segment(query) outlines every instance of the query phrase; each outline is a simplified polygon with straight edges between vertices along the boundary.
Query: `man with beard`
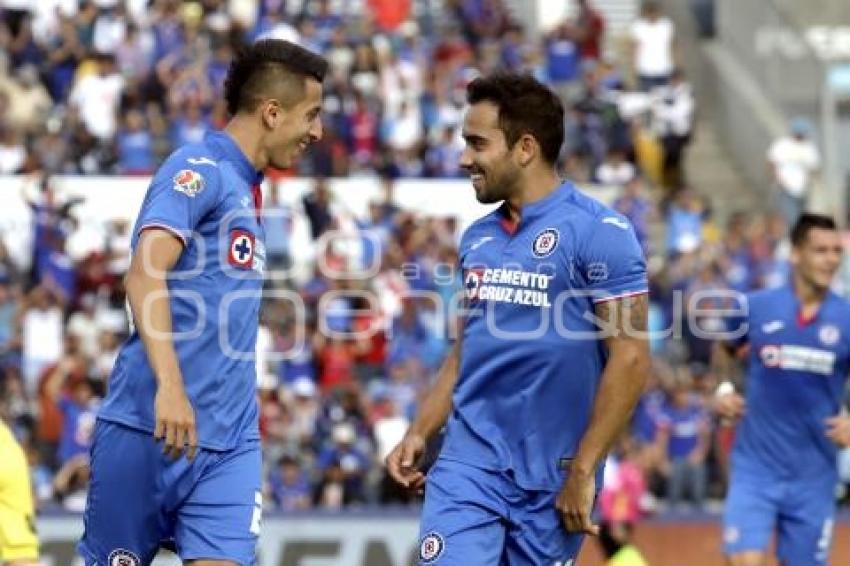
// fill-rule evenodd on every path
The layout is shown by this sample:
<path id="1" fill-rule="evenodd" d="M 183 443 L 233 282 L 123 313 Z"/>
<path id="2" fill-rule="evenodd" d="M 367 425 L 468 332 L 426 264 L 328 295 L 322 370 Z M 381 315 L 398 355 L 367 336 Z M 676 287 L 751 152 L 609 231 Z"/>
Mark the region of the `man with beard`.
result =
<path id="1" fill-rule="evenodd" d="M 604 457 L 628 420 L 641 392 L 650 363 L 646 338 L 647 282 L 643 255 L 628 220 L 559 179 L 555 166 L 564 137 L 562 104 L 554 93 L 528 75 L 498 74 L 470 82 L 463 134 L 466 145 L 460 164 L 470 175 L 478 201 L 503 204 L 476 222 L 463 235 L 459 250 L 466 299 L 462 332 L 403 440 L 387 458 L 388 470 L 397 481 L 414 490 L 426 486 L 426 478 L 419 469 L 427 441 L 445 425 L 446 435 L 439 458 L 428 473 L 421 529 L 420 564 L 570 564 L 578 553 L 584 533 L 599 533 L 590 518 Z"/>

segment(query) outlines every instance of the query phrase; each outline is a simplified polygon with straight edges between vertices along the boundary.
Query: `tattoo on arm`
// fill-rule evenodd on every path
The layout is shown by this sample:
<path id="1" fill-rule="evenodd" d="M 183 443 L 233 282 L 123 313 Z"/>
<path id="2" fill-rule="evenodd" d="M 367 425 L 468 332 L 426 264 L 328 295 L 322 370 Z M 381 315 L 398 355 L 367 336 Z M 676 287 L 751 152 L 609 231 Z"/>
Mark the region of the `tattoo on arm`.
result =
<path id="1" fill-rule="evenodd" d="M 598 303 L 594 306 L 597 322 L 607 338 L 625 338 L 642 339 L 646 338 L 648 311 L 648 293 L 636 295 Z"/>

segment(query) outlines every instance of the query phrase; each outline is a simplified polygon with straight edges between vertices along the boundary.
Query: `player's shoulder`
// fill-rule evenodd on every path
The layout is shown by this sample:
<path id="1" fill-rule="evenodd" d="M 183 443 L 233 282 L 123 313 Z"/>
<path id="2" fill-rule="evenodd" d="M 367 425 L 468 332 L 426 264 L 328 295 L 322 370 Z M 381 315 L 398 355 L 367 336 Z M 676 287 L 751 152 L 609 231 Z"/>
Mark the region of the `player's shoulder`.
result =
<path id="1" fill-rule="evenodd" d="M 166 159 L 162 164 L 161 169 L 173 170 L 187 168 L 197 170 L 203 173 L 211 174 L 218 171 L 220 158 L 214 148 L 203 142 L 198 142 L 184 145 L 174 150 Z"/>
<path id="2" fill-rule="evenodd" d="M 464 231 L 461 237 L 459 248 L 459 252 L 461 256 L 477 241 L 487 237 L 493 237 L 494 231 L 501 228 L 500 223 L 504 217 L 500 206 L 496 209 L 472 222 Z"/>
<path id="3" fill-rule="evenodd" d="M 830 300 L 826 303 L 831 312 L 846 321 L 850 327 L 850 299 L 831 291 L 830 290 L 828 296 Z"/>
<path id="4" fill-rule="evenodd" d="M 761 310 L 767 309 L 772 310 L 778 304 L 785 304 L 788 300 L 789 289 L 784 286 L 780 286 L 753 290 L 742 294 L 739 299 L 742 302 L 746 303 L 750 309 Z"/>
<path id="5" fill-rule="evenodd" d="M 569 222 L 579 234 L 589 237 L 608 239 L 615 239 L 633 231 L 632 225 L 628 218 L 602 202 L 578 189 L 574 184 L 570 183 L 571 190 L 565 191 L 563 206 L 568 210 L 569 214 L 562 215 L 565 221 Z"/>

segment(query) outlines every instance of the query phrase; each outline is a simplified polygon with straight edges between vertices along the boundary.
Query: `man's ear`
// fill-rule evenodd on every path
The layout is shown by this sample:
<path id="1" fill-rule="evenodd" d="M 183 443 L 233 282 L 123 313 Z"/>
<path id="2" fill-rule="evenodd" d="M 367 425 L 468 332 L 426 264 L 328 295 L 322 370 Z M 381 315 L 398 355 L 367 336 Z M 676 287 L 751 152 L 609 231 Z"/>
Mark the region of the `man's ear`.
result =
<path id="1" fill-rule="evenodd" d="M 519 139 L 515 145 L 515 150 L 518 162 L 523 167 L 528 166 L 533 160 L 539 151 L 539 146 L 536 140 L 531 135 L 523 134 Z"/>
<path id="2" fill-rule="evenodd" d="M 263 122 L 266 127 L 270 129 L 275 129 L 282 118 L 283 110 L 277 101 L 272 99 L 267 101 L 263 105 L 263 110 L 262 112 Z"/>

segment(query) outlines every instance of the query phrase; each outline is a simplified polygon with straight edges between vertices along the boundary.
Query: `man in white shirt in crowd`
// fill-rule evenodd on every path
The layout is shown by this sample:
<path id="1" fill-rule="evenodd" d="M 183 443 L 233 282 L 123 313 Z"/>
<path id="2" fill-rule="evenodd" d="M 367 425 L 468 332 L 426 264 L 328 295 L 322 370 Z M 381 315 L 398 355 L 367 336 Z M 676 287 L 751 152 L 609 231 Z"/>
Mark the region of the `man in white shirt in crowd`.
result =
<path id="1" fill-rule="evenodd" d="M 766 154 L 772 178 L 776 187 L 776 195 L 778 207 L 790 229 L 805 209 L 813 178 L 820 166 L 820 155 L 817 147 L 812 139 L 811 125 L 805 118 L 797 117 L 792 120 L 790 126 L 790 135 L 781 137 L 774 141 Z"/>
<path id="2" fill-rule="evenodd" d="M 70 102 L 77 110 L 82 121 L 88 132 L 101 141 L 109 140 L 115 135 L 117 127 L 117 113 L 122 91 L 124 87 L 124 80 L 116 70 L 114 55 L 102 53 L 97 55 L 97 72 L 83 76 L 76 83 L 70 95 Z"/>
<path id="3" fill-rule="evenodd" d="M 634 71 L 637 77 L 640 90 L 649 91 L 656 87 L 666 85 L 675 67 L 674 47 L 675 39 L 675 27 L 672 21 L 662 14 L 658 2 L 650 0 L 644 3 L 641 15 L 631 26 L 630 35 L 632 46 Z"/>

